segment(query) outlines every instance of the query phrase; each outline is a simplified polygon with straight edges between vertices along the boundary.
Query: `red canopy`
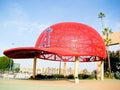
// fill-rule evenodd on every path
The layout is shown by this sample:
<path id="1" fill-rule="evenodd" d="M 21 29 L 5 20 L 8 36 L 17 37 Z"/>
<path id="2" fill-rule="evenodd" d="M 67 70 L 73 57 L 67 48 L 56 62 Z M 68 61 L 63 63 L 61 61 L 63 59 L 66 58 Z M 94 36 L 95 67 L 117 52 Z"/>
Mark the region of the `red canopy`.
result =
<path id="1" fill-rule="evenodd" d="M 102 59 L 106 57 L 106 52 L 104 42 L 103 40 L 97 31 L 91 27 L 84 24 L 72 22 L 62 22 L 64 23 L 59 23 L 51 26 L 47 28 L 41 33 L 36 42 L 35 47 L 20 48 L 12 49 L 4 51 L 4 54 L 12 58 L 32 58 L 35 56 L 36 56 L 42 59 L 53 60 L 74 61 L 74 56 L 79 56 L 79 61 L 87 62 L 92 61 L 97 61 Z"/>
<path id="2" fill-rule="evenodd" d="M 20 59 L 24 58 L 22 59 L 27 58 L 32 58 L 36 57 L 34 56 L 39 57 L 39 55 L 44 53 L 45 54 L 49 53 L 38 48 L 32 47 L 17 47 L 19 48 L 15 48 L 9 49 L 4 51 L 4 54 L 11 58 L 17 59 L 22 58 Z"/>

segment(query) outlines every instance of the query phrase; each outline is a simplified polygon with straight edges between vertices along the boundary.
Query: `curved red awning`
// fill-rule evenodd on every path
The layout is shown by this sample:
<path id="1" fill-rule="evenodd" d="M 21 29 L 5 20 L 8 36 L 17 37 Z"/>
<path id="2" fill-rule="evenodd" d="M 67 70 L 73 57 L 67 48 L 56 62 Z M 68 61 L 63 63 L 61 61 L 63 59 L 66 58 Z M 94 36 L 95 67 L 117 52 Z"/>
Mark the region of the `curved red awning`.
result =
<path id="1" fill-rule="evenodd" d="M 42 54 L 46 54 L 49 52 L 44 51 L 39 48 L 31 47 L 17 47 L 19 48 L 14 48 L 6 50 L 3 52 L 6 56 L 7 56 L 11 58 L 18 59 L 22 58 L 20 59 L 24 58 L 22 59 L 27 58 L 34 58 L 35 56 L 38 57 Z"/>

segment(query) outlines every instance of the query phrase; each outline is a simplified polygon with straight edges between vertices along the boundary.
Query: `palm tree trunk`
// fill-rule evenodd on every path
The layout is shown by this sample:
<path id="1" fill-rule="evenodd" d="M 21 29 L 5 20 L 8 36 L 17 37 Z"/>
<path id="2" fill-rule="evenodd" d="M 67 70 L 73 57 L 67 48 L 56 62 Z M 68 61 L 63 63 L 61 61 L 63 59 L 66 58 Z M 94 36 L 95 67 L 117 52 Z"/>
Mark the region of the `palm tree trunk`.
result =
<path id="1" fill-rule="evenodd" d="M 108 63 L 109 75 L 110 79 L 111 77 L 111 68 L 110 59 L 109 50 L 109 46 L 107 46 L 107 53 Z"/>
<path id="2" fill-rule="evenodd" d="M 103 20 L 101 17 L 101 21 L 102 29 L 104 32 L 104 27 Z"/>

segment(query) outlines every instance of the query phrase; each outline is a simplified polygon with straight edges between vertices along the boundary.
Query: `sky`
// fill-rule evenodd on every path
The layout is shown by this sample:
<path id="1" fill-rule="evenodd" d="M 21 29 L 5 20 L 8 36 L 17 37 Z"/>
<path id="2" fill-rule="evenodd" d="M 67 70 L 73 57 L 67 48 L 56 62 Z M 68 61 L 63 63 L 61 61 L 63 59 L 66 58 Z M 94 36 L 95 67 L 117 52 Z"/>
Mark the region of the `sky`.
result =
<path id="1" fill-rule="evenodd" d="M 111 28 L 113 32 L 120 31 L 120 0 L 0 0 L 0 56 L 2 56 L 3 51 L 7 49 L 15 47 L 34 46 L 37 39 L 41 32 L 46 28 L 51 25 L 61 22 L 78 22 L 86 24 L 94 28 L 101 34 L 102 34 L 101 22 L 97 15 L 101 12 L 105 13 L 105 18 L 103 18 L 104 26 L 107 27 Z M 38 63 L 38 67 L 51 66 L 58 66 L 58 62 L 47 61 L 39 60 Z M 32 67 L 32 60 L 14 60 L 14 62 L 19 63 L 20 63 L 22 67 Z M 87 68 L 88 70 L 92 70 L 96 68 L 96 66 L 92 63 L 80 63 L 81 69 Z M 69 65 L 67 67 L 71 67 L 73 63 Z"/>

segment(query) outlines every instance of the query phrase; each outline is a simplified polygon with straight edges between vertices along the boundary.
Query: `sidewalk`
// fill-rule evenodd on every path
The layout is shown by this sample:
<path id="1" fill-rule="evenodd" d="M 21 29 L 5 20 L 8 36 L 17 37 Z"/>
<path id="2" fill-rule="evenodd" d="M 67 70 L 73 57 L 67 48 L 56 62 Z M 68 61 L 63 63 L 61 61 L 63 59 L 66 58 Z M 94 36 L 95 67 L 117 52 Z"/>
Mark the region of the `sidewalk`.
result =
<path id="1" fill-rule="evenodd" d="M 72 90 L 119 90 L 120 88 L 120 80 L 106 80 L 102 81 L 92 80 L 81 80 L 80 79 L 79 84 L 75 84 L 73 80 L 69 81 L 71 80 L 67 81 L 69 80 L 21 80 L 5 79 L 0 79 L 0 90 L 69 90 L 67 89 Z"/>

